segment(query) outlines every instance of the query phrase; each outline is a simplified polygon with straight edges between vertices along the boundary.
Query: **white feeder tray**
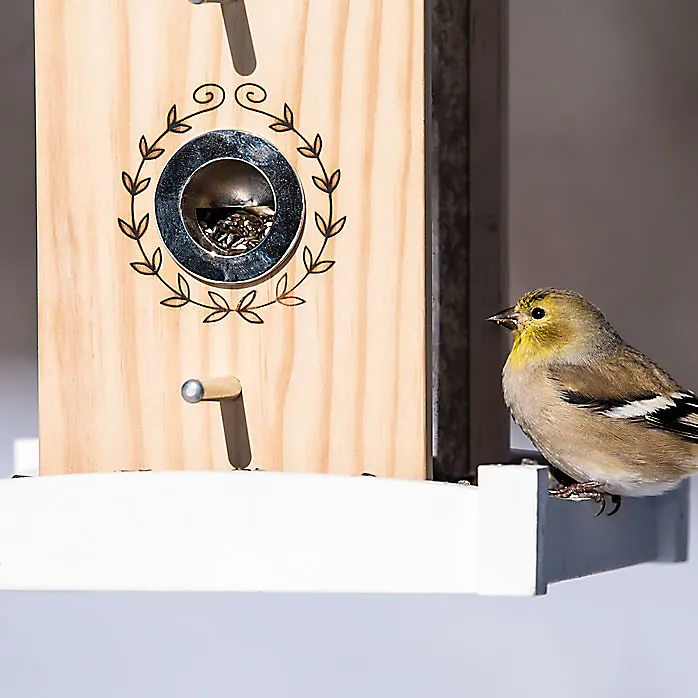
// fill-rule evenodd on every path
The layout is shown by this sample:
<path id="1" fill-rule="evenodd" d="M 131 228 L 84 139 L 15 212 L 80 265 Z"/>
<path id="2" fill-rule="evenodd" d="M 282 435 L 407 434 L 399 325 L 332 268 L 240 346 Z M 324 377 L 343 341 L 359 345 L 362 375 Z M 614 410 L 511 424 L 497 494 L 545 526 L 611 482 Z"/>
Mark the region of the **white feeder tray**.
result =
<path id="1" fill-rule="evenodd" d="M 598 505 L 554 500 L 547 496 L 548 468 L 533 465 L 507 466 L 480 466 L 478 486 L 347 476 L 238 471 L 234 472 L 187 471 L 65 475 L 11 479 L 0 481 L 0 590 L 100 590 L 429 593 L 472 593 L 490 595 L 544 595 L 548 584 L 647 562 L 675 562 L 687 560 L 688 483 L 661 498 L 626 499 L 615 517 L 593 517 Z"/>

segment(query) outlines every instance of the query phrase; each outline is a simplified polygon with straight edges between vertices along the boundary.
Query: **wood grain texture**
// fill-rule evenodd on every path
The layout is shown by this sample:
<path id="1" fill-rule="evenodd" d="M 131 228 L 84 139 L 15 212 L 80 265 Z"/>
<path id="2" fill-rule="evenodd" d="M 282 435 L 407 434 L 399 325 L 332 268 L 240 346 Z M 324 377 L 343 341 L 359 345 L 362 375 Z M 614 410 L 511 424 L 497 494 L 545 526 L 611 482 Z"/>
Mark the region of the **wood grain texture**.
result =
<path id="1" fill-rule="evenodd" d="M 36 0 L 39 287 L 40 457 L 42 474 L 139 469 L 230 469 L 218 405 L 188 405 L 180 397 L 180 385 L 190 377 L 234 375 L 241 379 L 254 468 L 424 478 L 427 470 L 425 315 L 423 2 L 399 0 L 246 0 L 257 69 L 244 79 L 234 71 L 220 6 L 169 0 Z M 186 135 L 168 134 L 162 143 L 167 155 L 146 165 L 152 186 L 136 200 L 142 215 L 149 212 L 151 224 L 142 241 L 148 252 L 163 247 L 163 276 L 176 281 L 179 269 L 164 248 L 154 222 L 154 186 L 167 159 L 190 137 L 214 128 L 242 128 L 267 138 L 285 154 L 304 183 L 309 217 L 301 245 L 320 246 L 312 214 L 326 204 L 326 196 L 309 184 L 318 165 L 298 154 L 293 134 L 272 132 L 265 117 L 244 111 L 231 99 L 235 86 L 250 79 L 264 86 L 268 93 L 267 109 L 279 114 L 288 102 L 301 132 L 322 135 L 327 168 L 343 173 L 336 195 L 337 215 L 347 215 L 345 230 L 328 244 L 334 268 L 303 283 L 304 306 L 265 308 L 263 325 L 252 325 L 233 315 L 214 325 L 201 324 L 205 313 L 196 307 L 166 308 L 159 304 L 167 292 L 156 279 L 135 273 L 128 264 L 138 259 L 138 247 L 118 230 L 117 219 L 128 214 L 129 198 L 121 182 L 121 170 L 133 173 L 139 164 L 138 139 L 158 136 L 173 102 L 181 113 L 193 110 L 192 91 L 203 82 L 218 82 L 229 94 L 221 108 L 193 119 Z M 278 275 L 256 287 L 261 298 L 272 298 Z M 304 271 L 298 253 L 284 269 L 292 280 Z M 205 297 L 208 288 L 189 278 L 193 294 Z M 243 292 L 219 291 L 234 305 Z"/>

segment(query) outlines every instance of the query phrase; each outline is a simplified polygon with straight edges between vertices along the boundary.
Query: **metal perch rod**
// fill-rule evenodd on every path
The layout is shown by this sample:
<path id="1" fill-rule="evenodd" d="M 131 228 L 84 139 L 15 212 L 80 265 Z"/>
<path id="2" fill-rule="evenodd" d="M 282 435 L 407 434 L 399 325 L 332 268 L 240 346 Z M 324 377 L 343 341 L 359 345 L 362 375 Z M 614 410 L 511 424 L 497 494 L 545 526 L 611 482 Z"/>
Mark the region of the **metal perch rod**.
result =
<path id="1" fill-rule="evenodd" d="M 182 386 L 181 391 L 181 395 L 186 402 L 194 404 L 203 401 L 213 401 L 236 400 L 241 396 L 242 388 L 240 381 L 233 376 L 224 377 L 187 380 Z"/>

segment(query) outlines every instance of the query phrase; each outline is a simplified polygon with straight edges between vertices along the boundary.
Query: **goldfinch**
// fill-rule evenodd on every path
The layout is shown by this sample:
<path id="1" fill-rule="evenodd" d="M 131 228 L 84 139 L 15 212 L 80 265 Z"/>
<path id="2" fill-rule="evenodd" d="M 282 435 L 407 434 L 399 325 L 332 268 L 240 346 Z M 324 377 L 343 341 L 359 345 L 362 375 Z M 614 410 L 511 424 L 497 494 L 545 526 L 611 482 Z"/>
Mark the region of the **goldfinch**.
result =
<path id="1" fill-rule="evenodd" d="M 684 478 L 698 471 L 698 399 L 694 393 L 681 387 L 671 376 L 649 358 L 624 342 L 598 309 L 577 293 L 548 287 L 527 293 L 515 305 L 487 319 L 513 332 L 513 343 L 502 373 L 504 398 L 514 420 L 550 463 L 571 479 L 572 483 L 550 491 L 555 497 L 580 501 L 595 500 L 605 507 L 605 495 L 611 495 L 617 512 L 622 496 L 638 497 L 658 495 L 676 486 Z"/>

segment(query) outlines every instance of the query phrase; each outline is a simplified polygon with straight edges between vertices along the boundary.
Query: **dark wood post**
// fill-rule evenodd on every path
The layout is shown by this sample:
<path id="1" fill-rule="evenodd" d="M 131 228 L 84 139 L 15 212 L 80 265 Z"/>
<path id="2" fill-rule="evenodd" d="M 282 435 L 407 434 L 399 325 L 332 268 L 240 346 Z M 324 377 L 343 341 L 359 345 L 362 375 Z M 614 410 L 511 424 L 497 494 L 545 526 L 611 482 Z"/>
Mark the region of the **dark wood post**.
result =
<path id="1" fill-rule="evenodd" d="M 505 354 L 505 337 L 484 321 L 506 303 L 506 172 L 505 147 L 507 12 L 507 0 L 431 0 L 429 11 L 431 46 L 427 48 L 427 96 L 431 101 L 428 153 L 428 215 L 432 238 L 432 285 L 433 479 L 450 481 L 473 477 L 478 464 L 507 461 L 509 454 L 509 419 L 501 394 L 500 373 Z"/>

